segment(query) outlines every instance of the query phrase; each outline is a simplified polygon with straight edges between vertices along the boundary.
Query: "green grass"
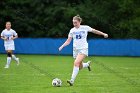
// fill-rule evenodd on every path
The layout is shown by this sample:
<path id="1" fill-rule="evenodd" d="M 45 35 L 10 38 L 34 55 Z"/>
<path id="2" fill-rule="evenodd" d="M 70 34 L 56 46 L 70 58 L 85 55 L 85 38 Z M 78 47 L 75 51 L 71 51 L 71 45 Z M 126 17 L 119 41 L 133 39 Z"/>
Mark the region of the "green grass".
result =
<path id="1" fill-rule="evenodd" d="M 0 55 L 0 93 L 140 93 L 140 57 L 96 57 L 98 56 L 93 57 L 89 57 L 84 61 L 91 60 L 92 62 L 92 71 L 90 72 L 86 69 L 82 69 L 79 73 L 76 79 L 74 86 L 70 87 L 66 82 L 67 79 L 70 79 L 73 65 L 73 60 L 72 56 L 60 56 L 38 55 L 18 55 L 21 61 L 19 66 L 16 66 L 16 64 L 13 60 L 12 62 L 9 69 L 5 69 L 4 67 L 6 62 L 6 55 Z M 60 78 L 63 82 L 63 83 L 62 87 L 53 87 L 51 84 L 52 78 L 56 78 L 54 77 Z"/>

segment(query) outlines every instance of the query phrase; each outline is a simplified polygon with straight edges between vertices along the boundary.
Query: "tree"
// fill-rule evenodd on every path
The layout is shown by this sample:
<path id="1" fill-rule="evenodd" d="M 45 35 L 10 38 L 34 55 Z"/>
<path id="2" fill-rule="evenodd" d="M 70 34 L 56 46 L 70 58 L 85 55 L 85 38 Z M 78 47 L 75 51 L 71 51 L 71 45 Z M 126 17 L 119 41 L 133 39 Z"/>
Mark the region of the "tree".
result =
<path id="1" fill-rule="evenodd" d="M 110 38 L 116 39 L 117 38 L 140 38 L 140 26 L 139 28 L 140 22 L 140 10 L 139 5 L 140 1 L 138 0 L 103 0 L 64 0 L 23 0 L 1 0 L 0 5 L 0 17 L 1 15 L 0 23 L 3 25 L 0 25 L 0 29 L 1 31 L 4 29 L 5 21 L 11 21 L 13 25 L 12 25 L 14 29 L 18 32 L 20 37 L 58 37 L 66 37 L 69 32 L 70 28 L 72 28 L 72 17 L 78 14 L 83 18 L 83 23 L 81 24 L 86 24 L 96 29 L 100 30 L 109 34 Z M 89 37 L 101 38 L 99 36 L 91 34 L 90 33 Z"/>

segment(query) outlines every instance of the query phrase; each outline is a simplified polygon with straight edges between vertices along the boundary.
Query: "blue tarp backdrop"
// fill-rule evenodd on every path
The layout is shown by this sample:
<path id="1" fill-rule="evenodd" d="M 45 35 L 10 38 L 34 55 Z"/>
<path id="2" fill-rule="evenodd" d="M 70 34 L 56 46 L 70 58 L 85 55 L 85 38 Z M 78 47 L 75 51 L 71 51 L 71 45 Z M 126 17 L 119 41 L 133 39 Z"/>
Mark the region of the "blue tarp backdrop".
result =
<path id="1" fill-rule="evenodd" d="M 100 39 L 90 39 L 89 41 L 88 39 L 89 47 L 89 55 L 93 55 L 110 56 L 140 56 L 140 40 L 136 40 L 132 39 L 128 40 L 118 40 Z M 15 49 L 14 53 L 25 54 L 63 54 L 72 55 L 72 41 L 70 45 L 65 47 L 60 53 L 58 50 L 59 46 L 64 43 L 66 39 L 61 39 L 43 38 L 19 38 L 15 40 L 16 51 Z M 4 47 L 3 44 L 3 40 L 0 40 L 0 53 L 5 53 Z"/>

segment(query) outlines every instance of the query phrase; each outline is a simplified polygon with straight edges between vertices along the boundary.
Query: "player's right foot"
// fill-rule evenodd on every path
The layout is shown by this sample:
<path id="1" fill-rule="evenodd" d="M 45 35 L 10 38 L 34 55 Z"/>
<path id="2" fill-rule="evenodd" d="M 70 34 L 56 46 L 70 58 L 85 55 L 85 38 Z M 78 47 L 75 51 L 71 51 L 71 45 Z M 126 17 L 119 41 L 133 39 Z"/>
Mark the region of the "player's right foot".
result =
<path id="1" fill-rule="evenodd" d="M 67 80 L 67 82 L 70 86 L 74 86 L 73 85 L 74 82 L 71 80 Z"/>
<path id="2" fill-rule="evenodd" d="M 19 65 L 19 58 L 17 58 L 17 65 Z"/>
<path id="3" fill-rule="evenodd" d="M 9 68 L 9 66 L 7 65 L 3 68 Z"/>
<path id="4" fill-rule="evenodd" d="M 90 72 L 91 70 L 91 61 L 86 62 L 89 64 L 88 69 Z"/>

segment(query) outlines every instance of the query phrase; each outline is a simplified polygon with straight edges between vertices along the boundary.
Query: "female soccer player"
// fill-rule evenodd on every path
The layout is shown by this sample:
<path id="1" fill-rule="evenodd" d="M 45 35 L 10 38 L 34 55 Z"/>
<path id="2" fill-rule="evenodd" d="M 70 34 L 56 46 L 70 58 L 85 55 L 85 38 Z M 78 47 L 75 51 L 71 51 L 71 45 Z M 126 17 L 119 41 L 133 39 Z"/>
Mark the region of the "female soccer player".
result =
<path id="1" fill-rule="evenodd" d="M 9 67 L 11 60 L 11 56 L 17 63 L 18 66 L 19 64 L 19 58 L 15 58 L 17 57 L 13 54 L 12 53 L 13 50 L 15 50 L 14 39 L 18 38 L 18 36 L 16 32 L 12 29 L 11 28 L 11 22 L 6 22 L 6 28 L 2 31 L 1 36 L 1 37 L 4 41 L 5 51 L 6 49 L 7 55 L 7 65 L 6 63 L 5 68 L 9 68 Z"/>
<path id="2" fill-rule="evenodd" d="M 102 32 L 94 29 L 86 25 L 80 25 L 82 21 L 82 18 L 79 15 L 75 16 L 74 15 L 72 22 L 73 20 L 73 24 L 74 26 L 70 31 L 68 37 L 68 38 L 63 45 L 59 47 L 59 51 L 61 51 L 65 46 L 69 45 L 73 37 L 73 57 L 75 58 L 73 70 L 72 74 L 71 79 L 66 82 L 70 84 L 70 86 L 73 86 L 74 82 L 74 80 L 75 80 L 78 73 L 80 69 L 84 68 L 88 68 L 89 72 L 91 70 L 90 65 L 90 61 L 86 62 L 88 63 L 83 63 L 84 58 L 87 56 L 88 56 L 88 49 L 87 36 L 88 32 L 91 32 L 99 35 L 103 35 L 105 39 L 106 38 L 108 37 L 108 34 Z"/>

